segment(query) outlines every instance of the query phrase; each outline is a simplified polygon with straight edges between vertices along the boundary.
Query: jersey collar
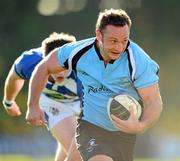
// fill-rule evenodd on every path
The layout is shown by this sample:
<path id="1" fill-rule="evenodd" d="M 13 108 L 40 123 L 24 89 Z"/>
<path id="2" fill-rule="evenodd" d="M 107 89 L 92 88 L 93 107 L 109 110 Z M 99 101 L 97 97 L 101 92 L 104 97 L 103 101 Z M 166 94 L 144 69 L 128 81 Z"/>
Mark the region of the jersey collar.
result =
<path id="1" fill-rule="evenodd" d="M 97 38 L 94 42 L 94 47 L 97 54 L 100 60 L 104 61 L 102 55 L 101 55 L 98 47 L 97 46 Z M 127 46 L 125 50 L 126 51 L 130 43 L 130 41 L 128 41 Z M 113 64 L 115 60 L 112 60 L 108 63 Z"/>
<path id="2" fill-rule="evenodd" d="M 97 38 L 94 43 L 94 47 L 97 54 L 100 60 L 104 61 L 104 60 L 101 54 L 100 53 L 99 48 L 97 46 Z M 108 63 L 113 64 L 115 60 L 112 60 Z"/>

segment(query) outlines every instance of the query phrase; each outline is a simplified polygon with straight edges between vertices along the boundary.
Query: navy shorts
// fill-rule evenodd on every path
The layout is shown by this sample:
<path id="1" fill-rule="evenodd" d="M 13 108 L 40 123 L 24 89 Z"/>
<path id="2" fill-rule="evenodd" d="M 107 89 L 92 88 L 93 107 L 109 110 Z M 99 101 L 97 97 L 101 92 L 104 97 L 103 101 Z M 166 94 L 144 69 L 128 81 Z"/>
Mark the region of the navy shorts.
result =
<path id="1" fill-rule="evenodd" d="M 100 127 L 94 125 L 84 120 L 80 119 L 79 118 L 76 132 L 76 136 L 77 146 L 83 160 L 84 161 L 86 161 L 92 157 L 99 154 L 107 155 L 113 159 L 113 161 L 132 161 L 133 159 L 134 146 L 135 146 L 136 135 L 131 134 L 127 134 L 123 132 L 117 131 L 108 131 Z"/>

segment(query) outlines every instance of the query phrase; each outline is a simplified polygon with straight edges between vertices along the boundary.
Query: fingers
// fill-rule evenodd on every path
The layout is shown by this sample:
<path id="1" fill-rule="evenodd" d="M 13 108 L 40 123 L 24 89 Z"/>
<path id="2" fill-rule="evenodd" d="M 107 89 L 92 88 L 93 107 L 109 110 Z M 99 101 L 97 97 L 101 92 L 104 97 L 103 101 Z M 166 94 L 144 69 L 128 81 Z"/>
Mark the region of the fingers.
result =
<path id="1" fill-rule="evenodd" d="M 130 106 L 129 109 L 129 113 L 130 111 L 131 115 L 136 115 L 136 111 L 137 113 L 136 108 L 135 106 Z"/>
<path id="2" fill-rule="evenodd" d="M 132 107 L 134 106 L 130 107 L 129 112 L 130 110 L 130 117 L 126 120 L 122 120 L 115 116 L 116 115 L 111 115 L 113 122 L 114 125 L 122 131 L 128 133 L 135 134 L 139 132 L 138 129 L 140 125 L 140 123 L 135 113 L 134 107 Z"/>
<path id="3" fill-rule="evenodd" d="M 42 119 L 40 118 L 42 117 L 35 117 L 31 118 L 27 118 L 26 121 L 27 119 L 27 124 L 31 125 L 40 126 L 45 124 L 46 122 Z"/>
<path id="4" fill-rule="evenodd" d="M 112 114 L 111 113 L 111 117 L 114 122 L 124 122 L 124 120 L 122 120 L 114 115 Z"/>
<path id="5" fill-rule="evenodd" d="M 36 111 L 30 111 L 28 110 L 26 114 L 26 118 L 27 124 L 38 126 L 39 126 L 43 125 L 47 123 L 44 116 L 44 111 L 43 113 L 40 109 Z"/>
<path id="6" fill-rule="evenodd" d="M 35 119 L 37 118 L 33 119 L 27 119 L 27 124 L 31 125 L 40 126 L 44 124 L 44 121 L 39 119 Z"/>

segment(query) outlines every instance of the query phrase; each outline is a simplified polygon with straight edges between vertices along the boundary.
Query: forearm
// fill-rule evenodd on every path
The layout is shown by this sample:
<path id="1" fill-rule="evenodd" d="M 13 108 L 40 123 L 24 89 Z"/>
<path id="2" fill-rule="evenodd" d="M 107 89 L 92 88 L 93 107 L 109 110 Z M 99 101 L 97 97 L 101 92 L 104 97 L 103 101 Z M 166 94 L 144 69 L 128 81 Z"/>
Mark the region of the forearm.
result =
<path id="1" fill-rule="evenodd" d="M 34 71 L 32 75 L 29 83 L 28 98 L 28 103 L 27 101 L 28 107 L 36 107 L 39 103 L 39 101 L 40 95 L 43 89 L 44 88 L 47 81 L 48 75 L 49 75 L 47 70 L 45 66 L 43 64 L 42 66 L 38 66 Z"/>
<path id="2" fill-rule="evenodd" d="M 21 90 L 24 84 L 24 80 L 19 77 L 14 73 L 16 72 L 10 71 L 10 73 L 9 73 L 7 78 L 6 79 L 4 89 L 4 97 L 3 99 L 5 100 L 14 101 Z"/>
<path id="3" fill-rule="evenodd" d="M 27 101 L 28 107 L 26 117 L 27 122 L 38 126 L 44 124 L 45 122 L 44 113 L 39 107 L 39 101 L 40 95 L 45 85 L 50 74 L 59 72 L 63 69 L 58 66 L 58 62 L 56 57 L 57 56 L 53 54 L 51 55 L 46 56 L 46 58 L 37 65 L 31 77 L 29 85 L 28 102 Z M 54 60 L 53 58 L 54 56 Z"/>
<path id="4" fill-rule="evenodd" d="M 145 131 L 154 125 L 158 120 L 161 114 L 162 110 L 162 102 L 160 96 L 156 99 L 157 100 L 146 102 L 144 102 L 143 114 L 142 115 L 140 123 L 141 123 L 141 128 L 142 130 L 140 131 L 144 132 Z"/>
<path id="5" fill-rule="evenodd" d="M 10 116 L 17 116 L 21 115 L 21 112 L 19 107 L 16 103 L 15 100 L 17 96 L 21 90 L 23 86 L 25 81 L 16 74 L 13 67 L 12 67 L 6 79 L 4 87 L 4 93 L 3 102 L 2 102 L 5 109 Z"/>
<path id="6" fill-rule="evenodd" d="M 48 73 L 45 66 L 43 65 L 39 66 L 36 66 L 36 67 L 32 74 L 29 84 L 28 99 L 27 106 L 26 119 L 28 123 L 33 124 L 37 126 L 39 126 L 45 123 L 44 112 L 40 109 L 39 104 L 39 99 L 41 92 L 45 85 L 48 75 Z"/>
<path id="7" fill-rule="evenodd" d="M 57 54 L 57 51 L 54 51 L 53 53 L 45 57 L 44 60 L 39 63 L 36 67 L 32 74 L 29 85 L 28 102 L 28 107 L 34 107 L 34 108 L 38 106 L 39 102 L 40 95 L 43 89 L 44 88 L 48 78 L 50 74 L 57 73 L 58 73 L 64 70 L 60 65 L 59 67 L 59 65 L 56 54 Z"/>
<path id="8" fill-rule="evenodd" d="M 130 118 L 129 116 L 128 120 L 122 120 L 117 117 L 113 116 L 112 118 L 114 122 L 113 123 L 122 131 L 128 133 L 135 134 L 142 133 L 156 123 L 160 116 L 162 111 L 162 102 L 159 90 L 158 84 L 157 84 L 144 88 L 138 89 L 139 94 L 141 99 L 142 99 L 143 105 L 143 110 L 141 119 L 139 121 L 135 113 L 133 108 L 131 108 L 129 109 L 130 113 Z"/>

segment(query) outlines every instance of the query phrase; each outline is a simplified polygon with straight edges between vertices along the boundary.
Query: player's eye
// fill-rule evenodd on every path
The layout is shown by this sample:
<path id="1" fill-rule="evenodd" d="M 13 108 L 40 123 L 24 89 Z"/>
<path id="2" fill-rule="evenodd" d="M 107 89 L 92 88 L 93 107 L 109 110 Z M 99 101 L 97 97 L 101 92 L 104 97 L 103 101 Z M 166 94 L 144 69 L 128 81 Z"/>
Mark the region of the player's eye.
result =
<path id="1" fill-rule="evenodd" d="M 110 43 L 114 44 L 118 42 L 117 40 L 110 40 Z"/>
<path id="2" fill-rule="evenodd" d="M 128 41 L 128 38 L 127 40 L 124 40 L 123 42 L 125 45 Z"/>

